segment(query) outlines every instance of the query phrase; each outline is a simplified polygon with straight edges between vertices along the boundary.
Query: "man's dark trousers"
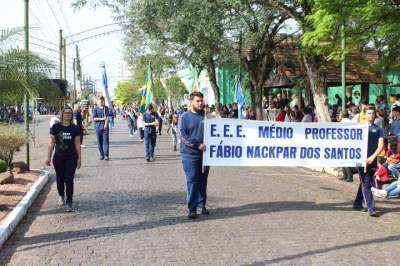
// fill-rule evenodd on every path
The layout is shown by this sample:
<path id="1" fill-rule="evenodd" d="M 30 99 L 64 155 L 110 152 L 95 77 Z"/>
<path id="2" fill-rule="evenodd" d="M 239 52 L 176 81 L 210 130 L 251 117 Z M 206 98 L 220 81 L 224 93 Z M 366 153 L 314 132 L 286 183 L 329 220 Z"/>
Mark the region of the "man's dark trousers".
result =
<path id="1" fill-rule="evenodd" d="M 360 177 L 360 183 L 356 197 L 353 207 L 358 209 L 362 208 L 363 202 L 364 200 L 366 204 L 369 212 L 375 211 L 375 204 L 373 196 L 371 190 L 372 183 L 373 181 L 373 177 L 376 167 L 376 166 L 371 165 L 367 167 L 367 171 L 365 173 L 364 168 L 358 168 L 359 173 Z"/>
<path id="2" fill-rule="evenodd" d="M 183 161 L 183 166 L 187 181 L 187 195 L 188 207 L 189 211 L 196 211 L 196 208 L 202 208 L 206 206 L 207 196 L 207 182 L 209 171 L 209 167 L 207 166 L 204 167 L 204 173 L 202 167 L 202 162 L 201 158 L 197 159 L 191 159 L 183 158 L 182 163 Z"/>
<path id="3" fill-rule="evenodd" d="M 154 158 L 154 151 L 156 143 L 156 134 L 155 127 L 145 127 L 144 132 L 145 146 L 146 159 Z"/>
<path id="4" fill-rule="evenodd" d="M 107 128 L 105 129 L 96 129 L 97 144 L 101 157 L 107 156 L 108 158 L 109 154 L 109 129 Z"/>

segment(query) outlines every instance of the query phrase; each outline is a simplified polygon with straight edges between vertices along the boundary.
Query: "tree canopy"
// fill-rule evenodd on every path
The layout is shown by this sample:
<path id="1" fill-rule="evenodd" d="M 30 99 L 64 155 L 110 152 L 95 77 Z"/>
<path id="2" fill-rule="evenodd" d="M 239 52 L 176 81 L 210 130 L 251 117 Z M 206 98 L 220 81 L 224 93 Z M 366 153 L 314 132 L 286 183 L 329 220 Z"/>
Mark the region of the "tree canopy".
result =
<path id="1" fill-rule="evenodd" d="M 393 0 L 316 0 L 311 1 L 295 0 L 163 0 L 130 1 L 118 0 L 95 0 L 91 3 L 107 5 L 114 10 L 117 18 L 123 23 L 127 33 L 125 43 L 133 58 L 139 54 L 147 54 L 156 47 L 164 47 L 166 55 L 177 58 L 177 62 L 184 60 L 198 69 L 206 68 L 216 99 L 217 107 L 219 102 L 219 90 L 216 80 L 216 68 L 228 63 L 237 62 L 248 72 L 253 101 L 258 118 L 262 118 L 261 105 L 261 98 L 265 81 L 277 68 L 278 63 L 273 56 L 277 50 L 281 49 L 284 43 L 290 43 L 298 49 L 299 56 L 287 60 L 297 60 L 301 68 L 304 80 L 303 84 L 313 97 L 317 113 L 322 121 L 330 120 L 326 104 L 327 94 L 326 89 L 326 74 L 327 64 L 333 62 L 340 63 L 344 55 L 352 51 L 361 52 L 370 48 L 378 52 L 380 61 L 377 67 L 383 71 L 398 64 L 400 56 L 399 34 L 400 18 L 399 14 L 400 2 Z M 341 48 L 341 24 L 345 24 L 346 50 Z M 88 0 L 76 0 L 75 6 L 88 5 Z M 295 30 L 289 30 L 289 24 L 295 24 Z"/>
<path id="2" fill-rule="evenodd" d="M 21 103 L 25 94 L 29 94 L 33 97 L 58 95 L 52 83 L 48 81 L 48 76 L 52 67 L 52 65 L 40 57 L 30 52 L 10 47 L 11 46 L 10 37 L 19 33 L 20 29 L 1 30 L 0 39 L 0 102 L 7 104 L 12 104 Z M 48 92 L 49 87 L 54 90 L 54 95 Z M 26 70 L 28 65 L 28 73 Z"/>

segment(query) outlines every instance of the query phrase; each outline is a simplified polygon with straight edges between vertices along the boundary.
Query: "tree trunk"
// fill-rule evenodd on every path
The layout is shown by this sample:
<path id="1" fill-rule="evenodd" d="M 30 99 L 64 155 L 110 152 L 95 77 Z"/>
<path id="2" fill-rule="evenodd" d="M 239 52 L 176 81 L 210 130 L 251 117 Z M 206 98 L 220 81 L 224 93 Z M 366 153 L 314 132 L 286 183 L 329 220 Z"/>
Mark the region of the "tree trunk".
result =
<path id="1" fill-rule="evenodd" d="M 318 58 L 314 58 L 310 59 L 308 58 L 304 58 L 304 63 L 306 70 L 309 85 L 313 96 L 315 107 L 316 114 L 319 118 L 319 122 L 330 122 L 331 120 L 328 110 L 328 105 L 326 104 L 327 98 L 326 88 L 320 73 L 318 71 L 320 68 L 320 64 L 318 64 Z"/>
<path id="2" fill-rule="evenodd" d="M 206 64 L 206 67 L 209 78 L 210 83 L 214 93 L 215 101 L 215 105 L 216 111 L 219 113 L 221 111 L 220 100 L 220 95 L 219 88 L 217 84 L 216 71 L 214 61 L 213 59 L 208 59 Z"/>
<path id="3" fill-rule="evenodd" d="M 263 116 L 264 112 L 263 113 L 262 98 L 263 95 L 262 90 L 263 84 L 258 83 L 254 89 L 253 106 L 254 109 L 256 114 L 256 119 L 259 120 L 263 120 Z"/>
<path id="4" fill-rule="evenodd" d="M 361 85 L 361 100 L 362 102 L 365 101 L 368 103 L 369 103 L 369 84 L 363 83 Z"/>
<path id="5" fill-rule="evenodd" d="M 262 64 L 258 64 L 257 62 L 246 62 L 246 69 L 248 70 L 250 81 L 251 97 L 253 105 L 253 108 L 256 114 L 256 120 L 263 120 L 263 115 L 264 115 L 262 103 L 263 91 L 263 87 L 266 80 L 272 70 L 272 67 L 269 67 L 273 61 L 271 58 L 272 61 L 268 61 L 265 57 Z"/>

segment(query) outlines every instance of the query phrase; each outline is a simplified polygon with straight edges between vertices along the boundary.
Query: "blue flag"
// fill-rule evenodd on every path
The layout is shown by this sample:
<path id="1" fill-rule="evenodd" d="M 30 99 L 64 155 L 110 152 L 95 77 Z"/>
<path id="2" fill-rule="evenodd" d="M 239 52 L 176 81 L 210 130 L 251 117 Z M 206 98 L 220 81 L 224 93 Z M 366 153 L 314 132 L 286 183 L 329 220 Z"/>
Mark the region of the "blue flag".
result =
<path id="1" fill-rule="evenodd" d="M 108 81 L 107 76 L 106 69 L 105 65 L 102 65 L 102 70 L 103 68 L 102 75 L 102 82 L 105 89 L 108 89 Z"/>
<path id="2" fill-rule="evenodd" d="M 108 90 L 108 80 L 106 70 L 105 64 L 103 64 L 101 65 L 102 71 L 102 81 L 104 88 L 104 94 L 106 106 L 110 106 L 111 103 Z"/>
<path id="3" fill-rule="evenodd" d="M 236 79 L 235 90 L 235 97 L 238 104 L 238 117 L 239 119 L 243 118 L 243 114 L 245 103 L 245 99 L 241 86 L 239 78 Z"/>

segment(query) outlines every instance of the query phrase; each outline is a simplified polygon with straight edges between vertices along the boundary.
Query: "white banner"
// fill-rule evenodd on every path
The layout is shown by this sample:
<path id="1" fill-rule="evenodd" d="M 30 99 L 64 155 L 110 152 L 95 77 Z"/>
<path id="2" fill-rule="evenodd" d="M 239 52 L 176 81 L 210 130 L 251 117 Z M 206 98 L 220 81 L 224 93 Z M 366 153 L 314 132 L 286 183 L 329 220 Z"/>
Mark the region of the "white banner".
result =
<path id="1" fill-rule="evenodd" d="M 215 118 L 213 119 L 205 119 L 204 132 L 204 142 L 207 147 L 204 157 L 204 165 L 213 166 L 307 166 L 330 167 L 358 167 L 365 166 L 365 161 L 367 157 L 368 127 L 366 123 L 361 124 L 355 123 L 280 123 L 264 121 L 259 121 Z"/>

